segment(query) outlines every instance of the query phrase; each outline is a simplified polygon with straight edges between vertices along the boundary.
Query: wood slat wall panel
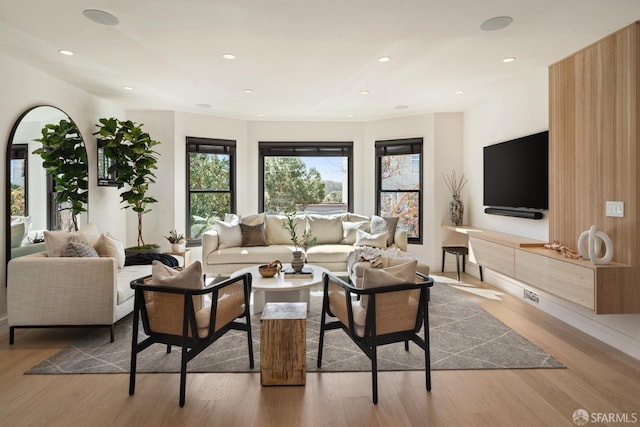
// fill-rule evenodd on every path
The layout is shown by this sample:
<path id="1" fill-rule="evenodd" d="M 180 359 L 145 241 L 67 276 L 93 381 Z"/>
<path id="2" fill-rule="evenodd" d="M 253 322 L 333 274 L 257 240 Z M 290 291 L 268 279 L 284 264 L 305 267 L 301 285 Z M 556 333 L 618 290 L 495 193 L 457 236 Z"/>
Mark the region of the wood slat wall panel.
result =
<path id="1" fill-rule="evenodd" d="M 575 247 L 580 233 L 594 224 L 609 235 L 614 243 L 614 261 L 635 266 L 640 265 L 640 256 L 637 246 L 637 191 L 639 184 L 637 173 L 637 126 L 638 121 L 637 98 L 639 24 L 635 23 L 551 66 L 550 74 L 550 197 L 549 228 L 550 240 L 558 240 L 571 247 Z M 605 217 L 605 204 L 607 200 L 625 201 L 625 218 Z"/>

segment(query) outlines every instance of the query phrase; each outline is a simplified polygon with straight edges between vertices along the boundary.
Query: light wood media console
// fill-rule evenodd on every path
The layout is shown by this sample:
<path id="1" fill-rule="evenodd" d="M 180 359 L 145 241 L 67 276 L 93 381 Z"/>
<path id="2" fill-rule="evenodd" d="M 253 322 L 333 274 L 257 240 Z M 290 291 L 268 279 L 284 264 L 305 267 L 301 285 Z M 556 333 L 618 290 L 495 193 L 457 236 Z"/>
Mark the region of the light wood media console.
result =
<path id="1" fill-rule="evenodd" d="M 640 313 L 640 285 L 637 268 L 622 264 L 595 265 L 587 260 L 566 258 L 554 250 L 543 248 L 546 242 L 508 234 L 466 226 L 442 226 L 446 229 L 468 235 L 469 245 L 469 261 L 490 269 L 512 278 L 524 284 L 556 296 L 599 314 Z"/>

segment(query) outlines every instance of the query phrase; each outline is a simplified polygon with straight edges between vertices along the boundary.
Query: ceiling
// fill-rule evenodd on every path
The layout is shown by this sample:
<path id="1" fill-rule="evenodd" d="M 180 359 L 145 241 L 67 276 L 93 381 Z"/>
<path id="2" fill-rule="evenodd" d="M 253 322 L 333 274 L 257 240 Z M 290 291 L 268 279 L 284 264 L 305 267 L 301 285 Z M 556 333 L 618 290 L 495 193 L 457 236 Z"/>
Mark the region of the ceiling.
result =
<path id="1" fill-rule="evenodd" d="M 640 18 L 640 0 L 268 0 L 0 0 L 0 51 L 126 109 L 174 110 L 253 120 L 359 121 L 437 112 L 463 111 L 490 96 L 496 87 L 531 73 L 544 73 L 551 64 Z M 117 16 L 119 24 L 109 27 L 87 20 L 82 11 L 96 8 Z M 481 31 L 480 26 L 486 19 L 498 16 L 512 16 L 513 24 L 499 31 Z M 59 54 L 60 48 L 75 52 L 72 57 Z M 233 53 L 236 59 L 223 59 L 222 54 Z M 392 59 L 384 64 L 377 60 L 385 55 Z M 502 63 L 505 57 L 516 57 L 513 63 Z"/>

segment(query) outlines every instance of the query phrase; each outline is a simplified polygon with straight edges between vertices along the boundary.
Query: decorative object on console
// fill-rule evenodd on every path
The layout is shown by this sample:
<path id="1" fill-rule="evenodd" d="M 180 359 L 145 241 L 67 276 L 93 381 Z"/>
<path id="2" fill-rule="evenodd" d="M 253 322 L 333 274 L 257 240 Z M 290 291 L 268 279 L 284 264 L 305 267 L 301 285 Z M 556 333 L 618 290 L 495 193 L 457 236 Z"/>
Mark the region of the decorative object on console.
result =
<path id="1" fill-rule="evenodd" d="M 115 174 L 118 189 L 122 189 L 126 184 L 128 188 L 120 193 L 121 203 L 125 203 L 125 208 L 131 208 L 138 216 L 138 226 L 137 247 L 128 249 L 139 249 L 160 248 L 157 244 L 145 244 L 142 234 L 142 215 L 151 211 L 149 205 L 158 201 L 147 194 L 150 184 L 155 182 L 156 177 L 154 171 L 157 167 L 157 152 L 152 149 L 161 142 L 152 139 L 148 133 L 142 130 L 142 125 L 130 120 L 122 121 L 115 118 L 100 118 L 98 126 L 99 130 L 93 134 L 99 134 L 104 152 L 104 156 L 112 161 L 111 165 L 106 172 L 110 174 Z"/>
<path id="2" fill-rule="evenodd" d="M 595 225 L 592 225 L 589 230 L 586 230 L 579 235 L 578 242 L 578 250 L 584 259 L 590 259 L 592 263 L 598 265 L 609 264 L 613 257 L 613 244 L 611 239 L 607 234 L 600 230 L 599 231 Z M 600 256 L 603 243 L 605 247 L 605 251 L 604 255 Z"/>
<path id="3" fill-rule="evenodd" d="M 452 224 L 458 226 L 463 224 L 464 205 L 461 199 L 461 192 L 467 181 L 463 173 L 459 180 L 454 169 L 447 175 L 443 175 L 446 184 L 452 195 L 452 199 L 449 204 L 450 220 Z"/>
<path id="4" fill-rule="evenodd" d="M 278 259 L 268 264 L 260 265 L 258 268 L 259 273 L 262 277 L 267 278 L 273 277 L 278 274 L 279 274 L 282 269 L 282 264 Z"/>
<path id="5" fill-rule="evenodd" d="M 544 244 L 545 248 L 554 250 L 561 253 L 564 257 L 572 259 L 578 259 L 582 256 L 578 252 L 569 248 L 555 239 L 552 243 Z"/>

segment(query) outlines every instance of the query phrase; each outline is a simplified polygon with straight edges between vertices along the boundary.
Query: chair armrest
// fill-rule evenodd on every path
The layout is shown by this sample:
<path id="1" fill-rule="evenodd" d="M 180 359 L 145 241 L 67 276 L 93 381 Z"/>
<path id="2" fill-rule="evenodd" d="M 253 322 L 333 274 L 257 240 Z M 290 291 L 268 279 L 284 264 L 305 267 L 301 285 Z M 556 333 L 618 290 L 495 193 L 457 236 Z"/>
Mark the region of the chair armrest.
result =
<path id="1" fill-rule="evenodd" d="M 209 230 L 202 235 L 202 260 L 203 264 L 206 264 L 206 260 L 209 255 L 210 254 L 218 249 L 219 245 L 219 236 L 216 230 Z"/>
<path id="2" fill-rule="evenodd" d="M 8 265 L 7 278 L 7 305 L 10 324 L 17 325 L 111 324 L 115 321 L 117 296 L 117 262 L 114 258 L 104 257 L 96 258 L 48 257 L 43 252 L 11 260 Z"/>

